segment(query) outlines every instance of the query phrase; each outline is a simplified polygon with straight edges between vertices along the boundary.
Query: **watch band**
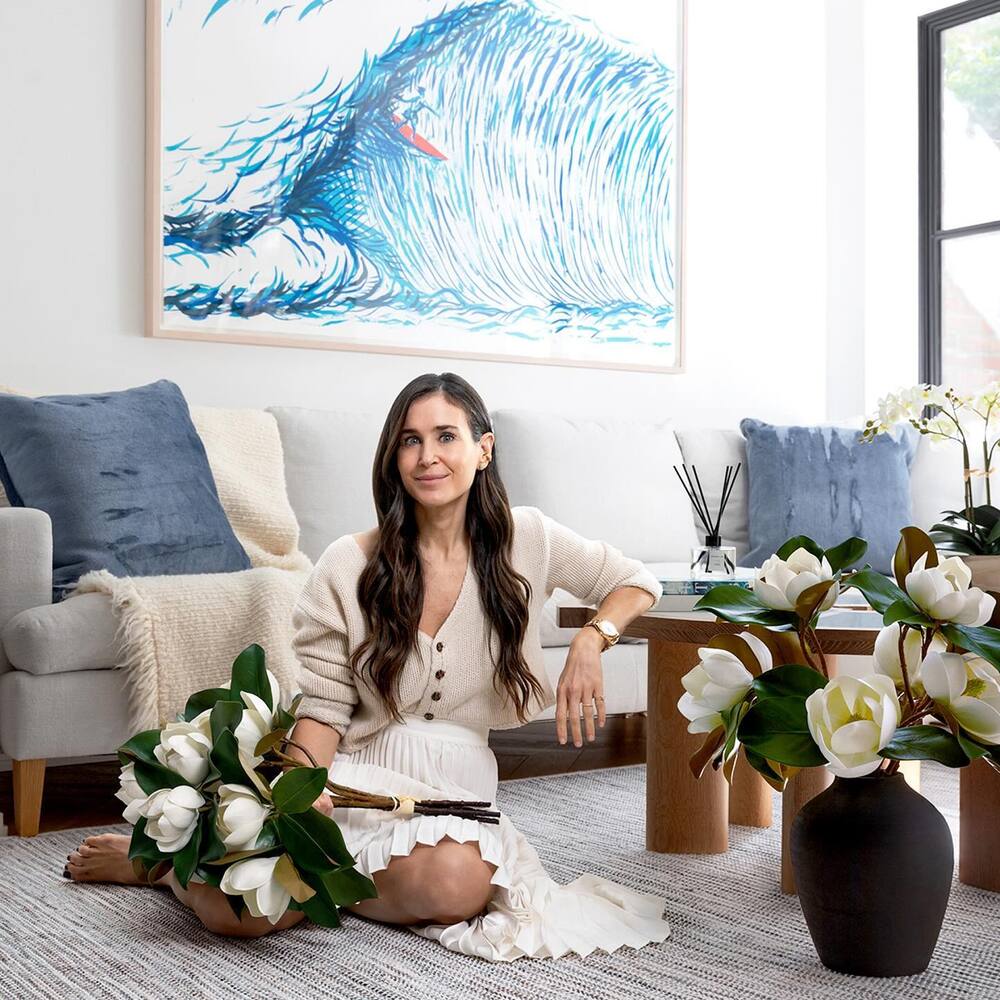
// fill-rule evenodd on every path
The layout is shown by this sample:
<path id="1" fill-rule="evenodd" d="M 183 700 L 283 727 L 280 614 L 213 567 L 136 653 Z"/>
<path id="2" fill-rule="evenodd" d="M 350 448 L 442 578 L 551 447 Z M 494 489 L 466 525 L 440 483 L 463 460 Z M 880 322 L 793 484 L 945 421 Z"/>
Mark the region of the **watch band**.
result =
<path id="1" fill-rule="evenodd" d="M 617 637 L 613 638 L 609 638 L 602 630 L 597 623 L 600 620 L 596 616 L 584 624 L 593 627 L 601 636 L 604 641 L 602 652 L 609 648 L 617 642 Z"/>

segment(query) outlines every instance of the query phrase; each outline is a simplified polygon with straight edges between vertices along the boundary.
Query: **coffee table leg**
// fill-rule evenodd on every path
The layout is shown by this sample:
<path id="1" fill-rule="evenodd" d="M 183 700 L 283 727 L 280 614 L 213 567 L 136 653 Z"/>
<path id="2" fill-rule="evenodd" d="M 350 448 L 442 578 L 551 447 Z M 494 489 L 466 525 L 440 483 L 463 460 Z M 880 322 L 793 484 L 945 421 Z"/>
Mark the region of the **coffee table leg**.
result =
<path id="1" fill-rule="evenodd" d="M 963 883 L 1000 893 L 1000 775 L 980 759 L 960 769 L 959 880 Z"/>
<path id="2" fill-rule="evenodd" d="M 773 820 L 773 792 L 771 788 L 755 770 L 747 763 L 745 758 L 741 753 L 733 775 L 733 780 L 729 793 L 729 823 L 760 828 L 770 828 Z"/>
<path id="3" fill-rule="evenodd" d="M 700 779 L 696 779 L 689 768 L 689 759 L 705 738 L 687 733 L 687 721 L 676 708 L 683 689 L 680 678 L 698 662 L 697 645 L 648 639 L 646 850 L 664 853 L 724 853 L 728 848 L 728 785 L 722 773 L 709 768 Z"/>

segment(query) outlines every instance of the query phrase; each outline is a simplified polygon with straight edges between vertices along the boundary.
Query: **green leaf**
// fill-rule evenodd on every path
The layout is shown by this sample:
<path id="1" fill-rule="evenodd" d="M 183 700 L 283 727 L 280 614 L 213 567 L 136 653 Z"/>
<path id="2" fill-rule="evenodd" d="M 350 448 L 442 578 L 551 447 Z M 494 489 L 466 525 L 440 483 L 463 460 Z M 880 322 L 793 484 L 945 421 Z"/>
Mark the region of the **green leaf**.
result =
<path id="1" fill-rule="evenodd" d="M 299 905 L 311 921 L 319 926 L 334 928 L 341 927 L 341 922 L 336 907 L 327 903 L 322 895 L 318 893 Z"/>
<path id="2" fill-rule="evenodd" d="M 217 742 L 224 731 L 234 732 L 242 720 L 242 715 L 245 707 L 242 701 L 228 700 L 230 701 L 218 701 L 211 710 L 210 723 L 213 742 Z"/>
<path id="3" fill-rule="evenodd" d="M 824 688 L 828 682 L 822 674 L 807 666 L 796 664 L 789 664 L 766 671 L 754 680 L 753 688 L 759 700 L 780 697 L 796 697 L 804 699 L 817 690 Z"/>
<path id="4" fill-rule="evenodd" d="M 217 701 L 233 701 L 230 688 L 210 688 L 192 694 L 186 704 L 183 714 L 183 720 L 190 721 L 207 709 L 212 709 Z"/>
<path id="5" fill-rule="evenodd" d="M 208 866 L 200 865 L 196 867 L 195 872 L 201 880 L 214 887 L 218 888 L 220 884 L 223 871 L 219 869 Z"/>
<path id="6" fill-rule="evenodd" d="M 745 701 L 741 701 L 729 709 L 724 710 L 720 713 L 724 726 L 724 738 L 722 750 L 714 766 L 724 763 L 731 756 L 735 749 L 739 724 L 747 707 Z"/>
<path id="7" fill-rule="evenodd" d="M 819 766 L 827 762 L 809 733 L 804 698 L 800 697 L 776 697 L 759 701 L 750 708 L 739 727 L 739 740 L 761 755 L 775 761 L 797 767 Z"/>
<path id="8" fill-rule="evenodd" d="M 901 600 L 895 602 L 886 609 L 883 616 L 883 624 L 887 626 L 897 622 L 902 622 L 906 624 L 924 626 L 934 626 L 934 620 L 925 615 L 909 600 Z"/>
<path id="9" fill-rule="evenodd" d="M 282 844 L 300 871 L 320 872 L 354 863 L 354 858 L 348 850 L 339 827 L 331 818 L 313 809 L 302 813 L 279 815 L 275 821 Z"/>
<path id="10" fill-rule="evenodd" d="M 338 906 L 347 906 L 368 898 L 378 898 L 378 891 L 373 881 L 352 865 L 321 874 L 318 879 L 326 891 L 328 899 Z"/>
<path id="11" fill-rule="evenodd" d="M 799 548 L 804 548 L 818 559 L 822 559 L 824 551 L 813 539 L 805 535 L 798 535 L 790 538 L 784 542 L 775 554 L 782 560 L 786 560 Z"/>
<path id="12" fill-rule="evenodd" d="M 811 621 L 817 610 L 833 589 L 835 594 L 840 588 L 835 581 L 821 581 L 805 589 L 798 597 L 795 603 L 796 614 L 805 622 Z"/>
<path id="13" fill-rule="evenodd" d="M 836 546 L 826 550 L 825 555 L 834 573 L 839 571 L 859 561 L 867 552 L 868 544 L 863 538 L 852 536 Z"/>
<path id="14" fill-rule="evenodd" d="M 201 840 L 202 848 L 200 860 L 205 863 L 216 861 L 225 856 L 228 849 L 219 836 L 216 825 L 218 812 L 218 806 L 214 804 L 209 810 L 203 814 L 202 821 L 204 827 Z"/>
<path id="15" fill-rule="evenodd" d="M 164 788 L 178 787 L 189 783 L 181 775 L 164 766 L 158 762 L 151 764 L 137 759 L 134 763 L 134 772 L 137 783 L 148 796 Z"/>
<path id="16" fill-rule="evenodd" d="M 119 747 L 117 751 L 120 763 L 124 766 L 138 759 L 150 764 L 159 764 L 153 752 L 160 741 L 161 729 L 152 729 L 138 733 Z"/>
<path id="17" fill-rule="evenodd" d="M 202 829 L 202 825 L 200 821 L 195 827 L 191 837 L 187 844 L 180 851 L 175 852 L 173 866 L 177 879 L 182 888 L 187 888 L 190 878 L 198 863 Z"/>
<path id="18" fill-rule="evenodd" d="M 977 627 L 949 624 L 941 627 L 941 634 L 951 643 L 963 650 L 975 653 L 1000 670 L 1000 629 L 984 626 Z"/>
<path id="19" fill-rule="evenodd" d="M 259 644 L 254 643 L 245 648 L 237 657 L 232 668 L 231 688 L 234 698 L 240 698 L 241 691 L 247 691 L 261 698 L 269 709 L 273 709 L 270 685 L 266 672 L 265 652 Z"/>
<path id="20" fill-rule="evenodd" d="M 246 785 L 248 780 L 239 757 L 239 745 L 234 733 L 228 729 L 223 729 L 215 740 L 213 747 L 210 753 L 210 762 L 217 770 L 224 783 L 241 784 Z"/>
<path id="21" fill-rule="evenodd" d="M 711 610 L 724 620 L 741 623 L 755 623 L 771 627 L 794 626 L 799 620 L 793 611 L 780 611 L 768 608 L 760 602 L 753 592 L 736 585 L 723 584 L 714 587 L 696 603 L 694 610 Z"/>
<path id="22" fill-rule="evenodd" d="M 873 570 L 863 570 L 852 575 L 850 579 L 850 585 L 858 589 L 874 609 L 884 614 L 889 607 L 899 601 L 908 602 L 913 606 L 914 610 L 918 610 L 903 590 L 887 577 Z"/>
<path id="23" fill-rule="evenodd" d="M 302 813 L 311 808 L 324 789 L 328 778 L 328 770 L 324 768 L 303 767 L 294 768 L 285 772 L 273 786 L 273 802 L 275 810 L 282 814 Z"/>
<path id="24" fill-rule="evenodd" d="M 744 755 L 749 765 L 761 775 L 771 787 L 783 792 L 787 780 L 782 776 L 776 773 L 765 758 L 752 749 L 744 745 L 743 749 Z"/>
<path id="25" fill-rule="evenodd" d="M 928 725 L 919 725 L 897 729 L 892 739 L 879 752 L 880 756 L 890 759 L 903 760 L 932 760 L 950 767 L 961 767 L 969 764 L 969 758 L 954 735 L 944 728 Z"/>
<path id="26" fill-rule="evenodd" d="M 140 817 L 133 829 L 128 854 L 129 860 L 139 859 L 153 864 L 162 861 L 173 861 L 173 855 L 161 852 L 156 842 L 145 833 L 147 821 L 146 817 Z"/>

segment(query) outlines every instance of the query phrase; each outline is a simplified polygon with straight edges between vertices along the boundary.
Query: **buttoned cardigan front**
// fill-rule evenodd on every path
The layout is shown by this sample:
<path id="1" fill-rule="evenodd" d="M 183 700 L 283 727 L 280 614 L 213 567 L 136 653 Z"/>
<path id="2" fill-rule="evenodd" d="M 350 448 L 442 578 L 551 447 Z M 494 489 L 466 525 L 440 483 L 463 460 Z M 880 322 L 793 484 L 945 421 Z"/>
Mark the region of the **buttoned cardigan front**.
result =
<path id="1" fill-rule="evenodd" d="M 393 719 L 366 672 L 359 676 L 350 669 L 349 656 L 367 638 L 367 625 L 357 597 L 358 583 L 368 558 L 351 533 L 334 540 L 320 556 L 293 609 L 294 649 L 299 663 L 298 680 L 303 696 L 295 714 L 324 722 L 341 733 L 340 752 L 351 753 L 368 743 Z M 471 552 L 463 582 L 452 610 L 433 637 L 417 629 L 417 644 L 407 657 L 396 688 L 399 712 L 493 729 L 514 728 L 522 724 L 506 689 L 494 687 L 495 633 L 486 619 Z M 639 559 L 630 558 L 605 541 L 585 538 L 533 506 L 511 507 L 514 527 L 511 556 L 512 566 L 532 583 L 528 621 L 521 654 L 544 692 L 541 700 L 531 691 L 526 711 L 528 720 L 555 703 L 555 693 L 545 671 L 540 636 L 541 608 L 556 587 L 569 591 L 587 605 L 598 606 L 611 591 L 628 586 L 643 588 L 658 602 L 663 586 Z"/>

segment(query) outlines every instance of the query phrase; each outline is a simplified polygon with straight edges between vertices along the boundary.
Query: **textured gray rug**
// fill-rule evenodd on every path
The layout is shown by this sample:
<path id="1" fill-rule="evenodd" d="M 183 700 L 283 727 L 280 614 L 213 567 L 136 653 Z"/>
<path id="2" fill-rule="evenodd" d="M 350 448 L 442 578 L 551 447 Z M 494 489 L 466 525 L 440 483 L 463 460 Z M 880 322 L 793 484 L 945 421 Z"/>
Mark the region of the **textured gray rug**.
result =
<path id="1" fill-rule="evenodd" d="M 778 888 L 778 827 L 763 831 L 732 827 L 730 853 L 722 856 L 669 856 L 644 851 L 644 766 L 625 767 L 501 783 L 498 803 L 536 847 L 552 878 L 564 883 L 586 870 L 665 897 L 673 935 L 663 943 L 605 954 L 497 963 L 459 955 L 401 928 L 368 921 L 345 910 L 341 929 L 329 930 L 307 923 L 255 940 L 221 938 L 208 933 L 169 892 L 147 888 L 73 884 L 61 876 L 64 859 L 84 835 L 102 830 L 129 831 L 127 824 L 0 841 L 0 997 L 21 1000 L 40 998 L 288 998 L 335 997 L 344 1000 L 371 1000 L 376 997 L 468 1000 L 484 996 L 536 1000 L 540 996 L 615 998 L 674 997 L 709 1000 L 725 997 L 770 1000 L 893 998 L 987 1000 L 1000 997 L 1000 897 L 956 883 L 938 948 L 927 973 L 906 979 L 879 980 L 837 976 L 819 965 L 795 897 L 782 896 Z M 925 766 L 922 789 L 955 825 L 958 779 L 943 767 Z"/>

